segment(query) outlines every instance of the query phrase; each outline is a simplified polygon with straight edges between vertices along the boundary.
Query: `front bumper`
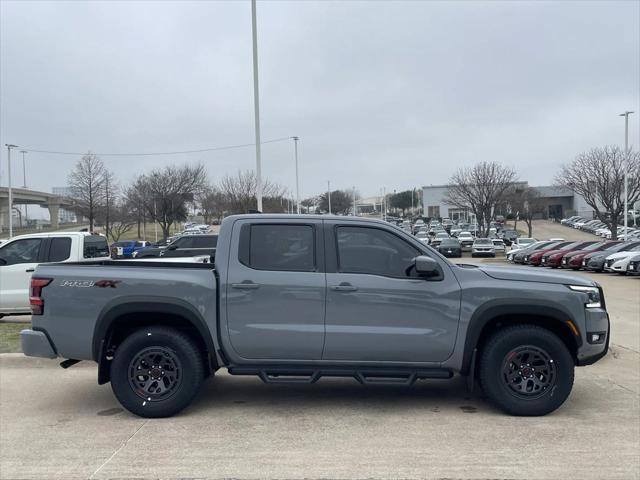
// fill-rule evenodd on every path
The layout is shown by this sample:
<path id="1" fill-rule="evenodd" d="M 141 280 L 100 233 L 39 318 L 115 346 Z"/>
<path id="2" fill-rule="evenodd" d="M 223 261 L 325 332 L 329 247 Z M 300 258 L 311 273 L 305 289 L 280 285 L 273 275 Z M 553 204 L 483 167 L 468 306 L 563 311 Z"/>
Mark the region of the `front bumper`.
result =
<path id="1" fill-rule="evenodd" d="M 21 331 L 20 335 L 22 351 L 27 356 L 48 358 L 52 359 L 58 357 L 54 346 L 47 336 L 45 332 L 26 329 Z"/>
<path id="2" fill-rule="evenodd" d="M 585 324 L 587 337 L 582 343 L 577 352 L 577 366 L 591 365 L 605 356 L 608 352 L 610 337 L 610 321 L 607 312 L 603 309 L 589 309 L 585 315 Z M 605 340 L 595 343 L 590 343 L 588 337 L 593 333 L 599 333 L 604 332 L 606 336 Z"/>

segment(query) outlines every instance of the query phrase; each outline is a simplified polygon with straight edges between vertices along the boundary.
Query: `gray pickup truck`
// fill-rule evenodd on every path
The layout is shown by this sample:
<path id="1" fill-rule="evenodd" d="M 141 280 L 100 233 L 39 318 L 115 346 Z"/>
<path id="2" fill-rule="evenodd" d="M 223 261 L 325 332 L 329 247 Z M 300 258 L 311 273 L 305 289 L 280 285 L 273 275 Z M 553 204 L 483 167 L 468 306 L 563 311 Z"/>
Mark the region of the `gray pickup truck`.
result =
<path id="1" fill-rule="evenodd" d="M 609 320 L 600 286 L 586 279 L 554 272 L 526 271 L 497 266 L 455 265 L 416 238 L 385 222 L 354 217 L 255 214 L 228 217 L 222 223 L 214 265 L 105 261 L 77 264 L 50 264 L 38 266 L 31 282 L 32 329 L 20 333 L 25 355 L 49 358 L 63 357 L 63 368 L 84 359 L 98 362 L 98 383 L 110 382 L 115 396 L 126 409 L 145 418 L 175 415 L 192 402 L 205 378 L 223 367 L 232 375 L 257 375 L 265 382 L 314 382 L 325 376 L 353 377 L 365 385 L 385 383 L 409 385 L 420 379 L 445 379 L 457 374 L 467 376 L 471 387 L 477 378 L 487 397 L 504 411 L 516 415 L 543 415 L 557 409 L 571 392 L 575 366 L 592 364 L 608 352 Z"/>

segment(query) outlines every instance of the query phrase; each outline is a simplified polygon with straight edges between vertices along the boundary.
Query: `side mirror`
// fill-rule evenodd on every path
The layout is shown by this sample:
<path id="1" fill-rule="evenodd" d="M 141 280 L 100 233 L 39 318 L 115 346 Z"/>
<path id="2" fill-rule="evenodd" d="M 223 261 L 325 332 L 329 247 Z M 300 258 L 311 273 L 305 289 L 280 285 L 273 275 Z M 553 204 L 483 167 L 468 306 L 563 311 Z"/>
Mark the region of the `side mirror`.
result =
<path id="1" fill-rule="evenodd" d="M 167 250 L 176 250 L 178 248 L 177 245 L 169 245 L 167 248 Z"/>
<path id="2" fill-rule="evenodd" d="M 7 265 L 7 261 L 5 259 L 1 258 L 0 259 L 0 266 Z"/>
<path id="3" fill-rule="evenodd" d="M 437 261 L 430 257 L 421 255 L 415 258 L 415 269 L 417 274 L 423 276 L 428 277 L 439 276 L 441 273 L 441 269 Z"/>

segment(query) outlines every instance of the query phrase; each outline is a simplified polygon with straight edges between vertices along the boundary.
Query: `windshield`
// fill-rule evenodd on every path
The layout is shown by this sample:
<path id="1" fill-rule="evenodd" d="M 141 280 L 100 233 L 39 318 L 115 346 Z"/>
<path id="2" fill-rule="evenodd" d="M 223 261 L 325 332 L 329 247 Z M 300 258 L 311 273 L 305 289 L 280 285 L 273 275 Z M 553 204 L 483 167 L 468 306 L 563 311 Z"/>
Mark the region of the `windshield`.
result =
<path id="1" fill-rule="evenodd" d="M 477 244 L 482 245 L 487 244 L 492 245 L 492 240 L 490 239 L 484 238 L 482 239 L 476 239 L 474 243 Z"/>

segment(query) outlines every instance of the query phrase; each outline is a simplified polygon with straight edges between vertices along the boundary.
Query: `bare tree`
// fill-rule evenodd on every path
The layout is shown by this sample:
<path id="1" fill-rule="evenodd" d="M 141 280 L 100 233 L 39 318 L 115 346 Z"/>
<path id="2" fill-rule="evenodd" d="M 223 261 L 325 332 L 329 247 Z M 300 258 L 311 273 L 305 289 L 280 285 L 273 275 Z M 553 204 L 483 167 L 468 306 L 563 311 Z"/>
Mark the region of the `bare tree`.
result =
<path id="1" fill-rule="evenodd" d="M 220 182 L 218 188 L 225 200 L 227 209 L 232 213 L 249 213 L 249 211 L 257 209 L 257 186 L 256 175 L 252 170 L 238 172 L 236 176 L 225 175 Z M 281 201 L 284 196 L 285 189 L 281 186 L 268 180 L 263 179 L 262 192 L 263 190 L 263 208 L 265 212 L 282 211 L 281 206 Z"/>
<path id="2" fill-rule="evenodd" d="M 97 210 L 96 218 L 105 225 L 105 234 L 108 239 L 111 235 L 111 227 L 113 219 L 114 208 L 118 203 L 119 187 L 112 172 L 106 169 L 105 168 L 104 181 L 103 189 L 104 187 L 103 203 Z"/>
<path id="3" fill-rule="evenodd" d="M 105 190 L 105 180 L 107 172 L 101 159 L 95 155 L 88 153 L 79 160 L 68 178 L 68 185 L 74 204 L 73 208 L 77 214 L 89 219 L 89 230 L 93 231 L 96 217 L 99 213 L 98 210 L 104 204 Z"/>
<path id="4" fill-rule="evenodd" d="M 137 222 L 137 217 L 136 213 L 126 199 L 120 199 L 115 201 L 111 208 L 111 214 L 110 212 L 111 222 L 109 231 L 109 235 L 113 241 L 118 241 L 126 233 L 133 229 Z"/>
<path id="5" fill-rule="evenodd" d="M 219 219 L 223 217 L 227 203 L 223 194 L 216 187 L 208 186 L 196 197 L 197 202 L 199 203 L 204 220 L 206 224 L 212 223 L 214 219 Z"/>
<path id="6" fill-rule="evenodd" d="M 170 228 L 175 223 L 187 219 L 187 204 L 193 201 L 196 195 L 204 189 L 206 184 L 206 173 L 203 164 L 196 165 L 170 166 L 154 170 L 148 174 L 139 176 L 132 186 L 137 192 L 136 197 L 144 207 L 147 216 L 157 221 L 161 228 L 165 239 L 170 235 Z"/>
<path id="7" fill-rule="evenodd" d="M 521 196 L 523 201 L 521 210 L 520 211 L 520 216 L 524 221 L 528 228 L 528 237 L 532 237 L 533 231 L 533 219 L 544 212 L 545 203 L 538 192 L 535 188 L 529 187 L 522 192 Z"/>
<path id="8" fill-rule="evenodd" d="M 505 200 L 507 191 L 513 184 L 517 177 L 515 171 L 496 162 L 481 162 L 472 166 L 459 169 L 450 179 L 446 201 L 451 205 L 461 208 L 470 208 L 476 217 L 479 229 L 483 235 L 487 235 L 491 218 L 493 213 L 499 204 Z"/>
<path id="9" fill-rule="evenodd" d="M 316 205 L 317 205 L 319 201 L 318 197 L 311 197 L 304 199 L 300 202 L 306 213 L 309 213 L 312 208 Z"/>
<path id="10" fill-rule="evenodd" d="M 624 212 L 624 171 L 628 171 L 628 197 L 629 205 L 633 205 L 640 197 L 640 155 L 637 151 L 626 154 L 618 146 L 606 146 L 601 148 L 596 148 L 580 154 L 571 162 L 563 166 L 556 178 L 557 184 L 567 187 L 577 194 L 583 197 L 585 201 L 595 212 L 597 217 L 609 227 L 612 239 L 617 238 L 618 225 Z"/>

